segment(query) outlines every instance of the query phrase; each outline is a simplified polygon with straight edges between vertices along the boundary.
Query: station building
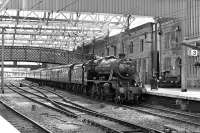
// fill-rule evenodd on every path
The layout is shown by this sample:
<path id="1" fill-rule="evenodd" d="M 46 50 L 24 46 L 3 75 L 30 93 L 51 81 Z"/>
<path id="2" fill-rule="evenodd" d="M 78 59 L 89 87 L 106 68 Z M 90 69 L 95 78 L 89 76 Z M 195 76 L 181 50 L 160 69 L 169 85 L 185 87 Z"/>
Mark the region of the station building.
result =
<path id="1" fill-rule="evenodd" d="M 191 48 L 188 48 L 181 45 L 184 39 L 183 37 L 182 22 L 178 20 L 173 19 L 173 20 L 163 23 L 158 26 L 157 37 L 157 43 L 155 44 L 155 30 L 154 23 L 147 23 L 137 27 L 108 38 L 101 40 L 97 40 L 91 44 L 84 47 L 84 53 L 94 53 L 99 56 L 110 56 L 112 55 L 117 56 L 121 53 L 125 53 L 126 57 L 129 57 L 137 61 L 137 70 L 139 73 L 140 78 L 145 84 L 149 84 L 153 74 L 153 65 L 152 60 L 153 58 L 152 53 L 155 45 L 158 52 L 158 57 L 159 63 L 158 67 L 159 76 L 164 74 L 167 76 L 180 78 L 182 87 L 189 89 L 200 88 L 200 68 L 197 66 L 195 66 L 195 63 L 200 62 L 200 54 L 198 51 L 197 55 L 191 55 Z M 196 46 L 200 44 L 194 40 L 191 44 Z"/>
<path id="2" fill-rule="evenodd" d="M 122 35 L 122 50 L 121 52 L 126 54 L 127 57 L 134 59 L 137 61 L 137 70 L 139 73 L 140 78 L 145 84 L 150 82 L 150 80 L 152 76 L 152 48 L 154 35 L 153 28 L 153 23 L 149 23 L 142 25 L 132 29 L 127 33 Z"/>
<path id="3" fill-rule="evenodd" d="M 199 50 L 196 54 L 191 53 L 195 50 L 191 50 L 191 48 L 187 48 L 185 51 L 186 55 L 185 57 L 185 61 L 186 73 L 185 71 L 181 72 L 184 73 L 185 77 L 186 85 L 185 83 L 186 88 L 191 89 L 199 89 L 200 87 L 200 66 L 196 64 L 199 64 L 200 60 L 200 54 Z M 200 46 L 198 41 L 197 43 L 196 41 L 191 44 L 192 45 L 196 45 L 196 44 Z"/>
<path id="4" fill-rule="evenodd" d="M 180 44 L 183 40 L 181 30 L 181 22 L 179 21 L 173 20 L 162 24 L 159 28 L 159 37 L 158 41 L 160 41 L 159 45 L 159 61 L 160 75 L 164 75 L 172 77 L 176 77 L 181 78 L 181 64 L 183 48 L 182 47 Z"/>
<path id="5" fill-rule="evenodd" d="M 167 72 L 168 76 L 176 76 L 181 78 L 181 85 L 183 89 L 187 89 L 191 90 L 192 89 L 196 89 L 200 88 L 200 67 L 197 65 L 200 61 L 200 54 L 197 50 L 181 45 L 181 43 L 188 39 L 187 38 L 183 38 L 183 33 L 184 31 L 182 25 L 182 21 L 177 20 L 173 20 L 162 24 L 161 27 L 162 33 L 160 37 L 160 66 L 160 72 Z M 189 39 L 192 40 L 188 44 L 193 46 L 198 47 L 200 46 L 200 42 L 199 39 Z"/>
<path id="6" fill-rule="evenodd" d="M 182 80 L 184 83 L 185 84 L 181 84 L 185 87 L 183 88 L 192 89 L 198 89 L 199 91 L 200 85 L 200 54 L 199 50 L 193 49 L 189 47 L 183 47 L 183 55 L 184 53 L 182 60 L 183 60 L 182 67 L 185 67 L 183 71 L 182 72 Z M 198 39 L 190 40 L 189 45 L 196 46 L 194 47 L 199 48 L 200 46 L 200 38 Z"/>

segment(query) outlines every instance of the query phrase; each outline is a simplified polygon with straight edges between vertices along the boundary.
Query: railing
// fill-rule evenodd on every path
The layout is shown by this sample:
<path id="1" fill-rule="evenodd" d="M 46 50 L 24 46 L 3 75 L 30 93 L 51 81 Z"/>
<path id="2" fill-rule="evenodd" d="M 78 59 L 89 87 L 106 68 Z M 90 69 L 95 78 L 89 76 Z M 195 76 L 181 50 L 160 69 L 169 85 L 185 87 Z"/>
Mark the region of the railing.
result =
<path id="1" fill-rule="evenodd" d="M 38 62 L 42 63 L 59 64 L 66 64 L 81 63 L 85 62 L 90 59 L 91 59 L 91 55 L 87 55 L 74 52 L 70 51 L 62 50 L 58 49 L 46 48 L 39 47 L 23 46 L 5 46 L 4 54 L 5 60 L 6 61 L 19 61 Z M 1 47 L 0 45 L 0 57 L 1 55 Z"/>

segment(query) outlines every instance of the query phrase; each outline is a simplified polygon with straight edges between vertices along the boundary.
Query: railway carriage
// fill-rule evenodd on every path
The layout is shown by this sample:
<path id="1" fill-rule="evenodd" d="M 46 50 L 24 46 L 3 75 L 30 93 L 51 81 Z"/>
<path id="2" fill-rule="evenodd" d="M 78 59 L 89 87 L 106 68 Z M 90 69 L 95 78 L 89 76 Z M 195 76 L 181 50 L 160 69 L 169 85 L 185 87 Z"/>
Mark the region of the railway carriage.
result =
<path id="1" fill-rule="evenodd" d="M 40 78 L 42 79 L 46 79 L 47 74 L 46 76 L 46 70 L 41 70 L 40 73 L 41 74 Z"/>

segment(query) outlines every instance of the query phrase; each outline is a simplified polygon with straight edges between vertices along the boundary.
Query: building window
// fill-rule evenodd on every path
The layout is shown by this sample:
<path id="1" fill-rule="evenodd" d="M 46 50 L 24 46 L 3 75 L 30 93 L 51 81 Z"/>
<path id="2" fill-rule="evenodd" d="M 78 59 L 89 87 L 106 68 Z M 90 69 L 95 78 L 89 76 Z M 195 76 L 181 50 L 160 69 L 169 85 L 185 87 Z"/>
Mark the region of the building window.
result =
<path id="1" fill-rule="evenodd" d="M 170 71 L 171 69 L 171 58 L 170 57 L 166 57 L 164 60 L 164 67 L 165 71 Z"/>
<path id="2" fill-rule="evenodd" d="M 107 54 L 108 57 L 109 55 L 109 48 L 106 48 Z"/>
<path id="3" fill-rule="evenodd" d="M 133 43 L 132 40 L 129 46 L 130 53 L 133 53 Z"/>
<path id="4" fill-rule="evenodd" d="M 142 67 L 143 72 L 147 72 L 146 67 L 146 59 L 144 57 L 143 62 L 143 69 Z"/>
<path id="5" fill-rule="evenodd" d="M 170 32 L 166 32 L 168 33 L 165 33 L 164 40 L 165 38 L 165 44 L 164 42 L 165 48 L 165 49 L 169 49 L 170 47 L 170 38 L 171 40 L 170 36 Z"/>
<path id="6" fill-rule="evenodd" d="M 141 66 L 141 59 L 140 57 L 137 61 L 137 71 L 140 72 Z"/>
<path id="7" fill-rule="evenodd" d="M 122 53 L 125 53 L 125 48 L 124 41 L 122 41 Z"/>
<path id="8" fill-rule="evenodd" d="M 179 36 L 180 32 L 175 31 L 175 42 L 178 43 L 179 41 Z"/>
<path id="9" fill-rule="evenodd" d="M 102 57 L 104 57 L 104 52 L 102 52 Z"/>
<path id="10" fill-rule="evenodd" d="M 117 54 L 117 50 L 116 46 L 113 46 L 114 54 L 115 57 Z"/>
<path id="11" fill-rule="evenodd" d="M 177 39 L 175 31 L 172 31 L 171 34 L 170 43 L 172 48 L 176 48 L 177 47 L 177 43 L 178 39 Z"/>
<path id="12" fill-rule="evenodd" d="M 140 52 L 143 52 L 144 50 L 144 40 L 142 38 L 140 41 Z"/>

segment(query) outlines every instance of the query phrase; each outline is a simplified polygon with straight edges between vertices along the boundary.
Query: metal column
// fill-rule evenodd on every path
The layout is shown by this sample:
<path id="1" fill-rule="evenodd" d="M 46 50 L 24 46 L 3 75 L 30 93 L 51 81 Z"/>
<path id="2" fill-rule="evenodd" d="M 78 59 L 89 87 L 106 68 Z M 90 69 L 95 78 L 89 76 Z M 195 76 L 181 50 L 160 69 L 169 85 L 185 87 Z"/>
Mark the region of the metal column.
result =
<path id="1" fill-rule="evenodd" d="M 152 43 L 152 75 L 156 76 L 157 78 L 159 73 L 158 62 L 158 57 L 159 59 L 158 54 L 158 49 L 157 51 L 158 47 L 157 49 L 158 42 L 156 41 L 158 41 L 157 34 L 158 36 L 157 32 L 158 33 L 157 29 L 158 31 L 157 27 L 158 29 L 157 24 L 156 22 L 154 26 L 155 26 L 154 38 L 152 39 L 154 39 L 154 43 Z"/>
<path id="2" fill-rule="evenodd" d="M 83 63 L 84 57 L 84 47 L 85 45 L 83 41 L 82 48 L 82 55 L 81 60 Z"/>
<path id="3" fill-rule="evenodd" d="M 2 28 L 2 50 L 1 54 L 2 58 L 1 63 L 1 88 L 3 95 L 4 93 L 4 32 L 5 28 Z"/>

